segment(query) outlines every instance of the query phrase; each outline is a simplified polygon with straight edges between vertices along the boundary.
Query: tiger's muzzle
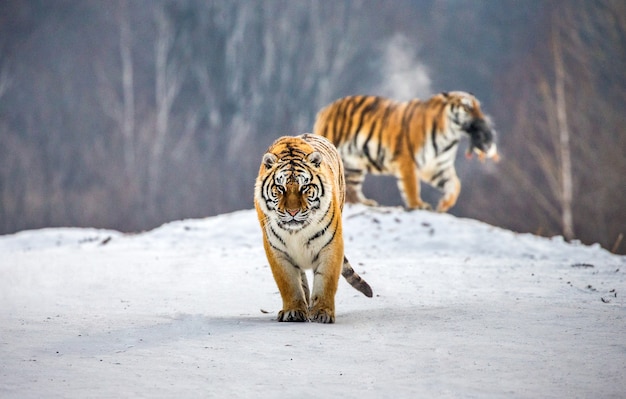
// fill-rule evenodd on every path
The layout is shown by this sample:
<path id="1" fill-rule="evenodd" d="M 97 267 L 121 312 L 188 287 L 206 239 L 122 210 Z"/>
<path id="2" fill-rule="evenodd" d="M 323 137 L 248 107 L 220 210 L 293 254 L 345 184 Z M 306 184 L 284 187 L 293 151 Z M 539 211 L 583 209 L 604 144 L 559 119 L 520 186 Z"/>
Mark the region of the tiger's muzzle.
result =
<path id="1" fill-rule="evenodd" d="M 493 158 L 497 161 L 498 160 L 497 147 L 494 141 L 496 133 L 485 119 L 477 118 L 463 126 L 463 130 L 470 136 L 470 146 L 466 154 L 471 157 L 472 151 L 477 153 L 482 160 L 484 157 Z"/>
<path id="2" fill-rule="evenodd" d="M 290 178 L 285 186 L 285 191 L 279 205 L 279 209 L 278 213 L 280 222 L 286 227 L 292 229 L 297 229 L 302 227 L 308 219 L 308 212 L 305 205 L 306 203 L 299 190 L 299 187 L 296 181 L 292 178 Z"/>

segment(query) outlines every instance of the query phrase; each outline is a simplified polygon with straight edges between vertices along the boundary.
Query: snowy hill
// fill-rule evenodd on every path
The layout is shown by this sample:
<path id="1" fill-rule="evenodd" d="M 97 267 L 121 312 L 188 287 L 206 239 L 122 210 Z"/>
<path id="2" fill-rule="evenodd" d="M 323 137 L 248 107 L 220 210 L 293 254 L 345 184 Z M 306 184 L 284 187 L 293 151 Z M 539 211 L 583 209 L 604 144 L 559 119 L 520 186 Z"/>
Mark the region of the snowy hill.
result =
<path id="1" fill-rule="evenodd" d="M 366 298 L 341 279 L 337 297 L 336 325 L 274 322 L 281 301 L 263 252 L 260 232 L 254 211 L 242 211 L 205 219 L 177 221 L 142 234 L 128 235 L 113 231 L 86 229 L 47 229 L 0 236 L 0 398 L 77 397 L 186 397 L 367 398 L 394 397 L 624 397 L 626 379 L 626 257 L 611 254 L 597 246 L 584 246 L 507 231 L 475 221 L 429 212 L 350 206 L 344 212 L 346 254 L 355 268 L 373 287 L 374 298 Z"/>

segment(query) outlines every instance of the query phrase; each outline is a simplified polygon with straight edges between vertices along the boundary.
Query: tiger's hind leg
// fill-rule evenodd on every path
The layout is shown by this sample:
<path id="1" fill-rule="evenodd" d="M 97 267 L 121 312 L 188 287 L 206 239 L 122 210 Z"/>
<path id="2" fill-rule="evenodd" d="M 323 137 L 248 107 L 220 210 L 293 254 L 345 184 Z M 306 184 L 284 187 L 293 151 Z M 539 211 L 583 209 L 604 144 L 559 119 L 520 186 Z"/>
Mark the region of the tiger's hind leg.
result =
<path id="1" fill-rule="evenodd" d="M 370 206 L 376 206 L 379 204 L 374 200 L 366 198 L 362 191 L 362 185 L 365 179 L 366 171 L 362 169 L 352 168 L 346 166 L 345 169 L 346 193 L 346 202 L 351 203 L 361 203 Z"/>
<path id="2" fill-rule="evenodd" d="M 422 201 L 420 191 L 420 181 L 419 176 L 412 162 L 408 161 L 400 167 L 396 174 L 398 188 L 402 196 L 408 210 L 420 209 L 431 210 L 431 206 L 426 202 Z"/>

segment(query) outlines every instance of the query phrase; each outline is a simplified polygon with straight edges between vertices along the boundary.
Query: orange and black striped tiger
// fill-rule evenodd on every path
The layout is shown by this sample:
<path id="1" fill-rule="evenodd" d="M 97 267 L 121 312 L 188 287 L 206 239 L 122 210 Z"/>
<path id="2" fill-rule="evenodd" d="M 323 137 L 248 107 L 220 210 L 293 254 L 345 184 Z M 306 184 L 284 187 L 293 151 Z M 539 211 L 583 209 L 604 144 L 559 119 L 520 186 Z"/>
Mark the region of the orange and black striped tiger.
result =
<path id="1" fill-rule="evenodd" d="M 460 193 L 461 185 L 456 173 L 454 164 L 459 142 L 463 135 L 469 135 L 470 141 L 468 156 L 475 151 L 482 161 L 483 157 L 499 159 L 494 141 L 495 132 L 486 116 L 482 113 L 479 101 L 471 94 L 459 91 L 436 94 L 426 101 L 415 99 L 405 102 L 398 102 L 378 96 L 351 96 L 339 99 L 324 108 L 318 113 L 314 127 L 314 133 L 328 138 L 337 148 L 344 162 L 347 190 L 346 201 L 376 205 L 375 201 L 365 198 L 362 192 L 362 186 L 366 173 L 394 175 L 398 180 L 398 186 L 408 209 L 431 209 L 430 205 L 420 199 L 420 181 L 424 181 L 444 193 L 437 206 L 438 211 L 444 212 L 454 206 Z"/>
<path id="2" fill-rule="evenodd" d="M 265 252 L 283 301 L 283 306 L 278 315 L 278 321 L 315 321 L 323 323 L 332 323 L 336 320 L 334 300 L 340 273 L 355 288 L 368 297 L 372 296 L 372 289 L 353 269 L 344 255 L 344 245 L 342 231 L 342 212 L 344 201 L 345 187 L 342 161 L 335 147 L 325 138 L 310 134 L 297 136 L 285 136 L 276 140 L 264 154 L 255 186 L 254 201 L 262 231 Z M 313 269 L 313 286 L 310 293 L 305 270 Z"/>

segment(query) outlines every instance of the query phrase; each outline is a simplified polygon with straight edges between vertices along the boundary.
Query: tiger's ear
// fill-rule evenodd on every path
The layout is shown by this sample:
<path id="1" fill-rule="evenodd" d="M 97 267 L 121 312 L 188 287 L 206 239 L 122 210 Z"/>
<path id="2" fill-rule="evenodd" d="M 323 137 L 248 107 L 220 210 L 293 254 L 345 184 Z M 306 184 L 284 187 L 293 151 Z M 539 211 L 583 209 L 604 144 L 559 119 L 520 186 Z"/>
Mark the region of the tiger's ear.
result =
<path id="1" fill-rule="evenodd" d="M 278 159 L 277 156 L 271 153 L 265 153 L 263 157 L 262 162 L 265 167 L 269 169 L 270 168 L 275 164 Z"/>
<path id="2" fill-rule="evenodd" d="M 307 156 L 307 160 L 312 163 L 315 167 L 319 167 L 322 161 L 322 154 L 317 151 L 315 151 Z"/>

